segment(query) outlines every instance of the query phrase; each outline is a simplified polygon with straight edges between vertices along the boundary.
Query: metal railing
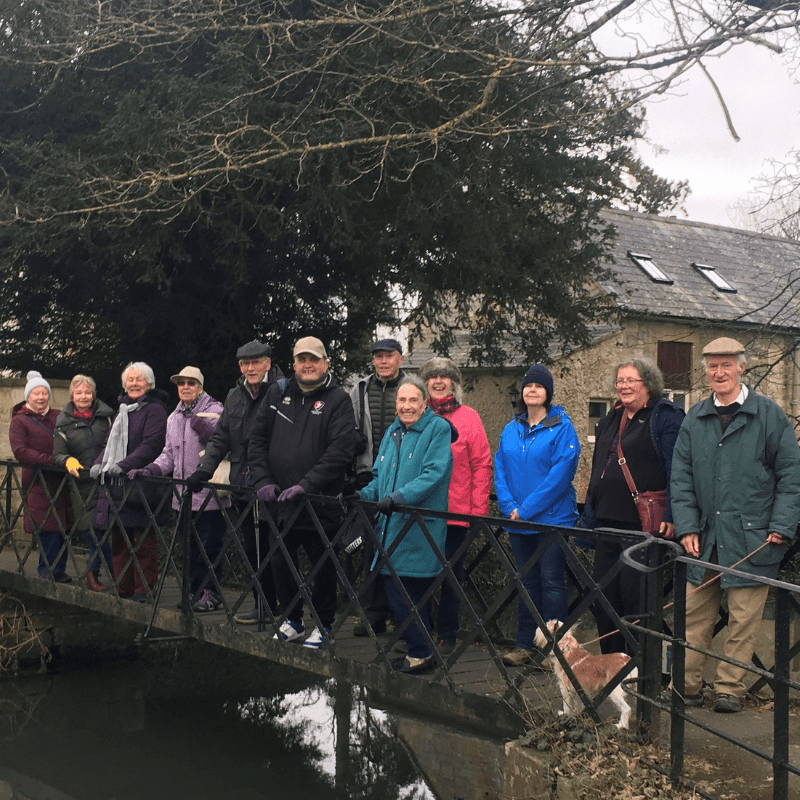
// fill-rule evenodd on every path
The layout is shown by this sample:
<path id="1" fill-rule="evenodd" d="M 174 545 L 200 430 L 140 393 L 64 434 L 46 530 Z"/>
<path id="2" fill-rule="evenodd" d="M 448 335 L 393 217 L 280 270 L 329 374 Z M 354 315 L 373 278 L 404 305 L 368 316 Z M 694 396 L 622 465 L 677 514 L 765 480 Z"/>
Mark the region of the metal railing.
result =
<path id="1" fill-rule="evenodd" d="M 154 635 L 152 624 L 170 580 L 180 587 L 180 608 L 189 620 L 196 614 L 189 599 L 189 551 L 196 549 L 207 571 L 195 595 L 209 587 L 221 598 L 224 617 L 218 624 L 234 625 L 234 616 L 253 595 L 264 616 L 252 630 L 276 634 L 287 617 L 263 591 L 261 577 L 280 553 L 297 589 L 292 604 L 301 600 L 313 625 L 323 627 L 312 599 L 313 582 L 326 562 L 335 570 L 338 596 L 332 639 L 322 650 L 321 657 L 340 659 L 335 636 L 355 619 L 364 624 L 377 652 L 376 659 L 389 669 L 393 649 L 410 624 L 416 623 L 433 655 L 436 669 L 431 679 L 447 685 L 454 693 L 461 693 L 453 667 L 476 645 L 486 652 L 499 681 L 502 699 L 516 709 L 528 708 L 523 688 L 537 668 L 507 668 L 502 659 L 504 649 L 514 645 L 517 597 L 521 599 L 540 628 L 546 625 L 522 581 L 551 544 L 563 549 L 571 600 L 564 630 L 576 625 L 593 606 L 603 610 L 624 636 L 639 678 L 632 681 L 624 670 L 594 698 L 589 698 L 567 666 L 566 672 L 594 722 L 600 722 L 599 706 L 621 681 L 636 698 L 639 732 L 647 734 L 659 709 L 669 710 L 671 721 L 671 779 L 676 783 L 682 778 L 686 723 L 694 724 L 772 763 L 775 776 L 774 799 L 788 798 L 788 775 L 800 773 L 788 760 L 789 691 L 800 687 L 790 679 L 790 661 L 800 653 L 800 642 L 790 643 L 790 612 L 800 612 L 800 586 L 761 578 L 775 590 L 777 607 L 774 665 L 770 670 L 758 661 L 746 667 L 760 678 L 756 688 L 769 683 L 775 695 L 775 730 L 773 754 L 764 753 L 687 715 L 682 697 L 684 652 L 692 646 L 685 641 L 686 565 L 691 561 L 676 544 L 631 531 L 569 529 L 515 522 L 515 530 L 540 533 L 538 547 L 526 564 L 516 564 L 509 547 L 505 519 L 458 515 L 398 505 L 393 512 L 406 516 L 401 533 L 388 548 L 375 537 L 376 564 L 364 564 L 360 554 L 346 555 L 341 545 L 353 523 L 372 533 L 375 504 L 360 501 L 344 508 L 336 498 L 304 495 L 289 518 L 279 523 L 271 509 L 258 502 L 253 490 L 239 490 L 230 507 L 224 507 L 230 487 L 204 484 L 209 491 L 200 510 L 194 510 L 182 482 L 164 478 L 144 478 L 112 485 L 95 483 L 83 505 L 59 521 L 58 529 L 71 571 L 82 583 L 88 572 L 84 557 L 85 537 L 77 525 L 87 507 L 103 497 L 111 513 L 107 527 L 89 526 L 88 539 L 98 547 L 115 537 L 125 556 L 125 566 L 143 577 L 134 540 L 123 520 L 132 503 L 146 520 L 137 537 L 155 536 L 159 557 L 159 580 L 148 587 L 145 601 L 153 611 L 145 637 Z M 40 529 L 27 536 L 21 532 L 33 485 L 41 486 L 53 513 L 74 486 L 74 479 L 61 469 L 34 467 L 32 481 L 23 485 L 17 462 L 3 461 L 1 555 L 13 552 L 15 572 L 30 572 L 29 559 L 40 549 Z M 412 602 L 392 562 L 392 555 L 408 531 L 417 525 L 442 568 L 417 603 Z M 461 634 L 452 653 L 442 654 L 421 622 L 420 610 L 436 597 L 447 580 L 461 603 Z M 397 620 L 387 636 L 375 636 L 360 599 L 382 571 L 393 582 L 411 610 L 407 618 Z M 635 618 L 620 618 L 602 591 L 625 563 L 642 572 L 640 612 Z M 619 564 L 595 583 L 587 557 L 572 541 L 576 538 L 612 542 L 627 548 Z M 286 541 L 302 514 L 323 547 L 323 557 L 316 563 L 293 562 Z M 208 556 L 195 523 L 213 498 L 220 507 L 226 525 L 219 557 Z M 449 561 L 437 545 L 427 522 L 431 519 L 465 522 L 463 541 Z M 268 545 L 255 564 L 249 563 L 241 531 L 250 520 L 267 528 Z M 660 703 L 664 643 L 672 647 L 675 689 L 670 706 Z M 665 613 L 673 583 L 676 588 L 672 621 Z M 464 579 L 457 581 L 452 568 L 464 556 Z M 330 504 L 337 504 L 340 522 L 328 524 Z M 117 581 L 111 580 L 108 591 L 119 596 Z M 705 565 L 732 574 L 737 571 Z"/>

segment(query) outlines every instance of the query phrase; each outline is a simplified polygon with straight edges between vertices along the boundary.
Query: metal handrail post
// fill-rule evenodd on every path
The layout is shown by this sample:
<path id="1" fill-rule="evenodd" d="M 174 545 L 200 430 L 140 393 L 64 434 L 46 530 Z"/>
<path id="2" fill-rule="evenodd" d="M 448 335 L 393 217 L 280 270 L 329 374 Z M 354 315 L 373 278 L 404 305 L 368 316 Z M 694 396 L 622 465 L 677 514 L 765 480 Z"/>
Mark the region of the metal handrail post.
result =
<path id="1" fill-rule="evenodd" d="M 774 728 L 773 741 L 773 800 L 788 800 L 789 794 L 789 691 L 791 639 L 790 635 L 791 605 L 789 592 L 783 589 L 777 589 L 775 623 L 775 657 L 773 691 L 774 698 L 773 709 L 773 724 Z"/>
<path id="2" fill-rule="evenodd" d="M 684 765 L 685 719 L 685 679 L 686 599 L 687 565 L 683 559 L 675 559 L 673 588 L 674 598 L 674 614 L 673 631 L 674 637 L 672 653 L 672 687 L 670 750 L 671 759 L 670 768 L 670 779 L 673 786 L 677 786 L 682 776 Z"/>

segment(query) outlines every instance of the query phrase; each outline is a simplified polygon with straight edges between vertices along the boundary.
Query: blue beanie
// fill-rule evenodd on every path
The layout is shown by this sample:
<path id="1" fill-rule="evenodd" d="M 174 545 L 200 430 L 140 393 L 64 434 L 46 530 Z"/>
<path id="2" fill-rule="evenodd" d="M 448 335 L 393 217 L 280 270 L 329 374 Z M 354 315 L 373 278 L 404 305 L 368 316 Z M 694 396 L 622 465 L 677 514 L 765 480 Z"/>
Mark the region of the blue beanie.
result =
<path id="1" fill-rule="evenodd" d="M 552 401 L 553 391 L 553 378 L 548 368 L 540 364 L 531 367 L 526 373 L 522 380 L 521 387 L 521 391 L 524 390 L 525 386 L 532 383 L 537 383 L 544 387 L 546 392 L 546 403 L 549 407 Z"/>

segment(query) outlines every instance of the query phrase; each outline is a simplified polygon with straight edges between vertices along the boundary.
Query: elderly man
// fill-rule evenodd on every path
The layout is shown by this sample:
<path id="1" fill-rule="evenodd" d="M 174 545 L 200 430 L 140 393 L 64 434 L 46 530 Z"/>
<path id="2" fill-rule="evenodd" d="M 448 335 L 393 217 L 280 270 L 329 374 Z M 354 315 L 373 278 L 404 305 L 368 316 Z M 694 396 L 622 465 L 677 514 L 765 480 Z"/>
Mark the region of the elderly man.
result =
<path id="1" fill-rule="evenodd" d="M 273 385 L 256 416 L 250 444 L 250 465 L 259 500 L 274 505 L 274 513 L 284 547 L 273 555 L 272 566 L 281 613 L 285 618 L 275 639 L 294 641 L 305 635 L 302 600 L 293 601 L 298 590 L 287 555 L 296 570 L 298 566 L 298 550 L 302 546 L 312 565 L 318 566 L 311 599 L 320 623 L 304 643 L 308 648 L 319 648 L 325 640 L 330 641 L 336 606 L 337 578 L 333 552 L 328 549 L 329 537 L 341 523 L 341 510 L 335 502 L 315 504 L 314 513 L 325 530 L 319 530 L 308 510 L 303 507 L 305 494 L 337 496 L 342 490 L 346 471 L 355 454 L 355 420 L 350 399 L 329 371 L 329 362 L 323 342 L 314 337 L 303 337 L 294 346 L 293 375 L 285 386 Z"/>
<path id="2" fill-rule="evenodd" d="M 688 555 L 747 573 L 756 576 L 776 578 L 786 541 L 794 536 L 800 514 L 800 450 L 791 424 L 779 407 L 770 399 L 754 392 L 741 382 L 746 365 L 744 346 L 739 341 L 725 337 L 711 341 L 703 350 L 704 364 L 713 395 L 692 407 L 679 432 L 672 463 L 671 496 L 676 535 Z M 696 591 L 718 573 L 698 566 L 689 566 L 686 605 L 686 638 L 690 644 L 709 649 L 723 589 L 727 591 L 729 618 L 724 655 L 747 664 L 751 659 L 769 587 L 746 578 L 726 575 Z M 738 712 L 745 693 L 745 669 L 720 661 L 716 672 L 714 710 L 723 713 Z M 705 655 L 689 650 L 686 655 L 685 702 L 690 708 L 702 705 L 702 678 Z"/>
<path id="3" fill-rule="evenodd" d="M 358 381 L 350 393 L 358 427 L 365 445 L 363 452 L 357 454 L 355 464 L 357 487 L 362 488 L 372 480 L 372 468 L 385 432 L 394 422 L 396 415 L 395 404 L 398 386 L 407 374 L 401 369 L 404 359 L 401 345 L 397 340 L 389 338 L 376 341 L 372 348 L 374 373 Z M 360 598 L 366 616 L 375 633 L 383 633 L 386 629 L 387 620 L 392 614 L 381 581 L 374 581 Z M 364 564 L 372 564 L 375 552 L 374 544 L 368 540 L 364 542 Z M 367 627 L 362 623 L 357 623 L 352 632 L 357 636 L 368 636 Z"/>
<path id="4" fill-rule="evenodd" d="M 227 395 L 221 417 L 207 446 L 199 468 L 185 481 L 192 492 L 199 491 L 201 482 L 209 481 L 220 462 L 228 455 L 231 464 L 230 481 L 232 487 L 251 486 L 248 448 L 254 419 L 270 385 L 284 376 L 271 362 L 271 346 L 256 340 L 241 346 L 236 353 L 241 377 Z M 242 520 L 245 553 L 253 569 L 258 570 L 261 559 L 268 553 L 268 523 L 254 520 L 258 511 L 254 508 L 254 513 L 246 515 Z M 265 565 L 258 577 L 264 598 L 274 611 L 276 605 L 274 584 L 269 566 Z M 254 588 L 255 607 L 251 610 L 235 614 L 237 623 L 252 624 L 264 618 L 263 608 L 260 612 L 260 598 L 258 590 Z M 246 492 L 234 493 L 234 503 L 238 511 L 235 516 L 239 517 L 248 500 Z"/>

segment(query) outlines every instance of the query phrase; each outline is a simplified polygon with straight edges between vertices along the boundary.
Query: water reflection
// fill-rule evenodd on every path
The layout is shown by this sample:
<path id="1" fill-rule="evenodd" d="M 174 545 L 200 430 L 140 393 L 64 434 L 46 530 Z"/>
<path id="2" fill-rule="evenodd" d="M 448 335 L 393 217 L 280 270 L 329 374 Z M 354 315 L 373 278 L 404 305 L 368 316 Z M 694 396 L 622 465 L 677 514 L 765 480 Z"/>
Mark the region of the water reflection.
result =
<path id="1" fill-rule="evenodd" d="M 4 678 L 0 684 L 0 798 L 100 800 L 136 800 L 184 797 L 219 800 L 268 797 L 272 800 L 319 798 L 371 798 L 383 800 L 432 800 L 432 796 L 395 734 L 392 718 L 366 704 L 359 688 L 319 679 L 309 674 L 200 646 L 175 650 L 143 650 L 135 659 L 113 661 L 93 656 L 61 661 L 57 672 Z"/>

